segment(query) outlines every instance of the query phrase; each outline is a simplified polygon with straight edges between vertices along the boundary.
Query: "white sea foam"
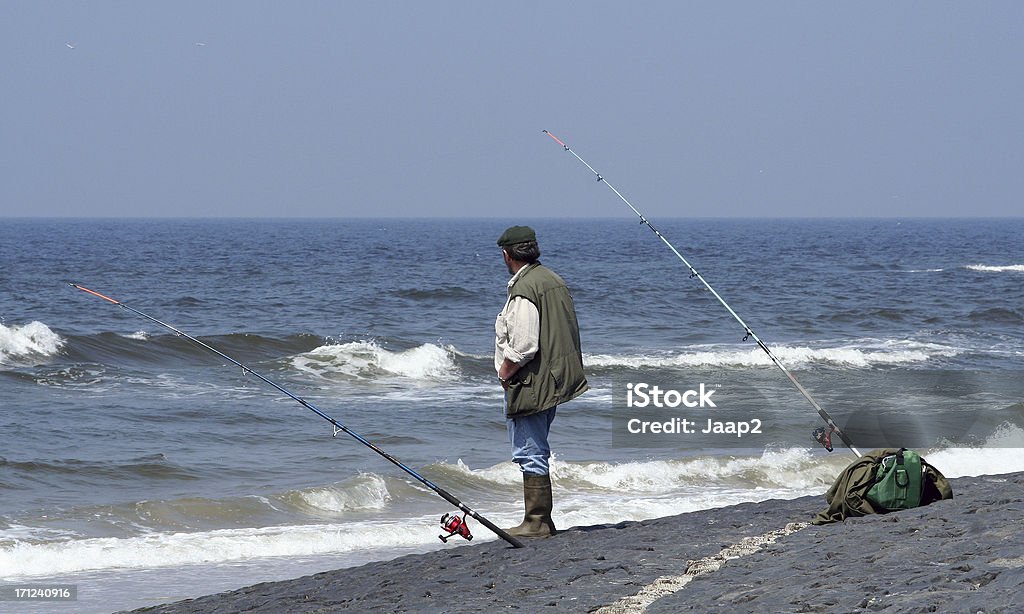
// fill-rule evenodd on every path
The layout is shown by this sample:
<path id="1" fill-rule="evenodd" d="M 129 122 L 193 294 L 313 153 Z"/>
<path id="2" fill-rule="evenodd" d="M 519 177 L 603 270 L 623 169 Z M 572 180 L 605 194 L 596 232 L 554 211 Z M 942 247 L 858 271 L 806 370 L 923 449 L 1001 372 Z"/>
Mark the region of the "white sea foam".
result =
<path id="1" fill-rule="evenodd" d="M 59 539 L 70 539 L 78 536 L 78 534 L 72 531 L 61 529 L 56 529 L 45 527 L 34 527 L 17 524 L 11 524 L 0 530 L 0 544 L 22 540 L 42 540 L 51 541 Z"/>
<path id="2" fill-rule="evenodd" d="M 90 570 L 154 568 L 195 564 L 219 563 L 265 557 L 287 557 L 335 554 L 370 548 L 398 548 L 436 541 L 436 518 L 432 516 L 411 521 L 305 525 L 213 530 L 193 533 L 162 533 L 126 538 L 95 538 L 43 543 L 18 543 L 0 550 L 0 577 L 56 576 Z"/>
<path id="3" fill-rule="evenodd" d="M 469 477 L 492 483 L 510 485 L 522 484 L 522 474 L 516 465 L 510 461 L 479 469 L 473 469 L 460 458 L 454 466 L 443 463 L 449 469 Z M 552 452 L 551 464 L 553 468 L 558 462 L 556 455 Z"/>
<path id="4" fill-rule="evenodd" d="M 457 378 L 459 370 L 452 357 L 451 349 L 428 343 L 402 351 L 393 351 L 382 348 L 374 341 L 359 341 L 341 344 L 330 344 L 318 347 L 304 354 L 293 358 L 292 363 L 296 369 L 322 377 L 330 377 L 339 375 L 363 379 L 372 379 L 383 375 L 397 376 L 418 380 L 445 380 Z"/>
<path id="5" fill-rule="evenodd" d="M 759 455 L 742 457 L 702 456 L 681 459 L 630 461 L 616 463 L 604 462 L 565 462 L 553 455 L 551 461 L 551 476 L 559 488 L 596 493 L 631 493 L 635 495 L 668 495 L 689 489 L 724 483 L 740 489 L 781 488 L 815 489 L 830 484 L 834 478 L 836 467 L 829 457 L 814 454 L 806 449 L 780 449 L 766 451 Z M 521 483 L 521 473 L 511 462 L 473 470 L 460 459 L 455 466 L 449 465 L 450 469 L 488 482 L 510 485 Z"/>
<path id="6" fill-rule="evenodd" d="M 964 268 L 970 270 L 982 272 L 1024 272 L 1024 264 L 1018 264 L 1001 266 L 995 265 L 974 264 L 972 265 L 965 265 Z"/>
<path id="7" fill-rule="evenodd" d="M 956 348 L 944 345 L 906 340 L 888 340 L 866 339 L 853 344 L 835 347 L 777 346 L 772 348 L 773 353 L 787 366 L 805 366 L 811 364 L 823 364 L 836 366 L 861 368 L 924 362 L 932 359 L 955 356 L 960 352 Z M 745 346 L 741 349 L 736 346 L 693 346 L 685 352 L 677 353 L 626 355 L 588 354 L 584 356 L 585 365 L 593 367 L 668 368 L 701 367 L 742 367 L 769 366 L 773 364 L 761 348 Z"/>
<path id="8" fill-rule="evenodd" d="M 565 526 L 620 522 L 627 520 L 640 520 L 775 498 L 787 499 L 824 493 L 838 474 L 855 458 L 847 453 L 838 452 L 828 455 L 802 449 L 765 451 L 761 457 L 699 457 L 691 459 L 618 463 L 551 464 L 556 489 L 567 483 L 572 485 L 569 493 L 556 493 L 559 503 L 555 520 Z M 990 436 L 984 447 L 921 450 L 922 455 L 948 477 L 992 475 L 1024 471 L 1024 429 L 1007 423 Z M 608 493 L 615 493 L 614 504 L 609 504 Z M 597 488 L 586 488 L 587 483 Z"/>
<path id="9" fill-rule="evenodd" d="M 558 505 L 553 515 L 556 526 L 583 526 L 631 521 L 638 521 L 751 502 L 756 502 L 772 499 L 791 499 L 810 494 L 819 494 L 827 490 L 824 486 L 811 492 L 785 488 L 767 488 L 748 490 L 711 485 L 684 493 L 669 495 L 639 495 L 628 492 L 620 493 L 612 502 L 605 496 L 575 496 L 558 499 Z"/>
<path id="10" fill-rule="evenodd" d="M 556 521 L 566 525 L 582 525 L 646 519 L 775 498 L 786 499 L 824 492 L 848 460 L 825 456 L 802 449 L 780 449 L 746 457 L 701 457 L 663 461 L 644 461 L 617 463 L 554 464 L 552 472 L 557 488 L 567 483 L 573 492 L 561 496 Z"/>
<path id="11" fill-rule="evenodd" d="M 34 321 L 27 324 L 8 327 L 0 323 L 0 364 L 13 364 L 32 363 L 44 357 L 56 355 L 64 345 L 65 341 L 42 322 Z"/>
<path id="12" fill-rule="evenodd" d="M 826 456 L 801 449 L 772 450 L 747 457 L 697 457 L 685 459 L 631 461 L 617 463 L 595 462 L 564 462 L 554 456 L 551 461 L 551 473 L 557 502 L 554 517 L 557 526 L 580 526 L 641 520 L 774 498 L 787 499 L 825 492 L 837 473 L 852 459 L 846 457 Z M 521 473 L 511 462 L 473 470 L 461 460 L 447 468 L 471 478 L 515 489 L 522 483 Z M 508 518 L 510 522 L 519 522 L 522 508 L 509 512 L 504 504 L 493 519 Z M 482 537 L 491 538 L 483 530 Z"/>
<path id="13" fill-rule="evenodd" d="M 771 488 L 816 488 L 831 481 L 832 468 L 815 460 L 808 450 L 801 449 L 768 450 L 760 456 L 736 457 L 700 456 L 692 458 L 615 463 L 554 464 L 552 470 L 553 476 L 593 489 L 621 492 L 664 494 L 676 492 L 683 488 L 713 484 L 729 484 L 740 489 Z"/>
<path id="14" fill-rule="evenodd" d="M 1011 424 L 1004 424 L 988 437 L 984 446 L 973 448 L 945 448 L 921 452 L 928 462 L 935 466 L 947 477 L 973 476 L 1020 472 L 1024 470 L 1024 430 L 1019 426 Z"/>

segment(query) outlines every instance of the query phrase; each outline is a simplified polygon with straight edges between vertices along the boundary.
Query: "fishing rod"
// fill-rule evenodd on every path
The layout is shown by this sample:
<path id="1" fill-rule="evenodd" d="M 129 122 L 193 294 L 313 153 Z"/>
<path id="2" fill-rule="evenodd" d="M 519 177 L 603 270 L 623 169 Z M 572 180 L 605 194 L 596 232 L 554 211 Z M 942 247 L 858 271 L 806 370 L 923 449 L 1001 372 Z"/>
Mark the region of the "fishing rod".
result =
<path id="1" fill-rule="evenodd" d="M 596 170 L 564 142 L 547 130 L 542 131 L 551 138 L 589 169 L 596 177 L 598 182 L 603 183 L 638 216 L 642 225 L 646 225 L 680 260 L 689 270 L 691 278 L 697 278 L 706 288 L 746 331 L 742 341 L 752 338 L 771 360 L 789 379 L 797 389 L 814 408 L 829 428 L 827 432 L 822 426 L 815 430 L 813 434 L 814 438 L 830 452 L 833 450 L 831 439 L 832 434 L 838 435 L 845 445 L 859 457 L 863 456 L 846 435 L 835 423 L 832 417 L 825 411 L 772 351 L 754 332 L 675 247 L 654 225 Z"/>
<path id="2" fill-rule="evenodd" d="M 475 519 L 515 548 L 522 548 L 524 544 L 472 509 L 450 493 L 437 485 L 343 424 L 333 418 L 310 402 L 294 394 L 282 386 L 210 345 L 162 321 L 124 303 L 73 282 L 67 282 L 71 287 L 100 298 L 155 323 L 196 344 L 241 368 L 243 375 L 250 374 L 294 400 L 333 425 L 333 438 L 343 432 L 377 453 L 404 471 L 463 512 L 461 520 L 456 516 L 444 515 L 441 520 L 442 528 L 449 532 L 447 536 L 439 536 L 444 542 L 455 533 L 469 540 L 473 539 L 464 521 L 467 515 Z"/>

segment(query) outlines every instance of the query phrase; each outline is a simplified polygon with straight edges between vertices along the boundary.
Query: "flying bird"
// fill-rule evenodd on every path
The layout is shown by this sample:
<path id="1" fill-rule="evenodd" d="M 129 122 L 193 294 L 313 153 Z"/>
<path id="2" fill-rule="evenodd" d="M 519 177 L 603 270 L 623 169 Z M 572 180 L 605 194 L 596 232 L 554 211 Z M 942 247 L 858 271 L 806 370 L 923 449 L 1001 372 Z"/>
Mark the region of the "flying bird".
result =
<path id="1" fill-rule="evenodd" d="M 78 44 L 74 43 L 66 42 L 65 44 L 67 48 L 71 49 L 75 49 L 77 45 Z"/>

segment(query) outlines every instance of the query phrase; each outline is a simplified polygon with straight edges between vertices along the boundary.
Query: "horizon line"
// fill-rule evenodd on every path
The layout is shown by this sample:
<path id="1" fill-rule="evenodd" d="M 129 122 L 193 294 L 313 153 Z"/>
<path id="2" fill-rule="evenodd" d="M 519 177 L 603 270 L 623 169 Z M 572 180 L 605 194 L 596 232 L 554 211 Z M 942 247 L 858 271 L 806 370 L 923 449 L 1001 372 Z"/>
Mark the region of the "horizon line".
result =
<path id="1" fill-rule="evenodd" d="M 485 220 L 534 219 L 559 220 L 595 220 L 636 219 L 633 215 L 622 214 L 601 216 L 545 215 L 475 216 L 460 215 L 436 216 L 382 215 L 329 216 L 241 216 L 203 216 L 148 215 L 138 216 L 108 215 L 36 215 L 32 216 L 0 215 L 0 220 L 58 221 L 63 220 L 201 220 L 240 221 L 269 220 L 274 221 L 333 220 Z M 676 220 L 688 219 L 697 220 L 902 220 L 1006 220 L 1024 219 L 1024 214 L 1014 215 L 944 216 L 928 215 L 849 216 L 837 215 L 814 215 L 742 216 L 735 215 L 717 216 L 694 215 L 690 216 L 671 215 L 661 216 L 651 219 Z"/>

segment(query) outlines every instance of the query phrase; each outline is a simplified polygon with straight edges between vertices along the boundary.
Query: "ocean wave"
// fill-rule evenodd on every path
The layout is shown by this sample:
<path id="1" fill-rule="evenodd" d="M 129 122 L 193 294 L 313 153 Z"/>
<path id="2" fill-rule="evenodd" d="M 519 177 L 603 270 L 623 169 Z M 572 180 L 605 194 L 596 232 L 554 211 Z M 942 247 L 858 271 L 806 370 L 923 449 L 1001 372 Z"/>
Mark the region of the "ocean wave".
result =
<path id="1" fill-rule="evenodd" d="M 293 523 L 297 520 L 319 522 L 346 518 L 357 522 L 390 506 L 394 500 L 419 499 L 423 494 L 402 480 L 369 473 L 362 473 L 351 478 L 324 486 L 314 486 L 275 493 L 265 493 L 219 498 L 191 497 L 157 500 L 147 500 L 120 506 L 104 506 L 100 509 L 78 509 L 70 512 L 73 517 L 103 518 L 113 526 L 130 527 L 129 533 L 141 531 L 154 532 L 173 530 L 199 531 L 232 526 L 263 526 Z"/>
<path id="2" fill-rule="evenodd" d="M 154 364 L 190 363 L 197 360 L 211 360 L 209 351 L 184 338 L 174 334 L 152 334 L 141 330 L 133 333 L 107 332 L 70 336 L 67 341 L 66 354 L 71 360 L 101 364 L 122 364 L 131 363 Z M 308 351 L 323 342 L 323 337 L 306 333 L 298 333 L 280 337 L 240 332 L 228 334 L 196 337 L 201 341 L 243 362 L 264 360 L 282 356 L 289 356 Z"/>
<path id="3" fill-rule="evenodd" d="M 639 520 L 774 498 L 787 499 L 824 493 L 840 473 L 855 458 L 846 450 L 838 447 L 835 453 L 826 454 L 821 450 L 797 449 L 768 449 L 760 455 L 725 457 L 708 456 L 664 461 L 656 460 L 616 463 L 552 463 L 552 473 L 559 503 L 555 522 L 568 526 Z M 946 476 L 987 475 L 1024 471 L 1024 429 L 1014 424 L 1004 424 L 987 437 L 983 445 L 975 448 L 943 447 L 919 451 Z"/>
<path id="4" fill-rule="evenodd" d="M 789 499 L 810 494 L 822 494 L 841 469 L 850 461 L 850 457 L 821 455 L 806 449 L 768 450 L 748 457 L 721 457 L 707 456 L 667 460 L 642 460 L 613 463 L 603 462 L 565 462 L 553 456 L 550 469 L 557 500 L 555 522 L 561 526 L 583 526 L 641 520 L 773 498 Z M 503 489 L 516 491 L 522 480 L 521 473 L 511 462 L 474 470 L 460 461 L 445 468 L 449 474 L 462 474 L 461 483 L 475 481 L 489 486 L 500 485 Z"/>
<path id="5" fill-rule="evenodd" d="M 1024 272 L 1024 264 L 1004 265 L 995 265 L 973 264 L 971 265 L 965 265 L 963 268 L 974 271 L 985 272 Z"/>
<path id="6" fill-rule="evenodd" d="M 317 515 L 339 515 L 355 510 L 384 509 L 392 498 L 385 480 L 380 476 L 372 474 L 364 474 L 355 478 L 327 486 L 290 491 L 281 497 L 283 501 L 307 513 L 311 512 Z"/>
<path id="7" fill-rule="evenodd" d="M 857 308 L 833 313 L 827 317 L 831 322 L 840 322 L 844 323 L 851 322 L 870 321 L 887 320 L 895 322 L 903 321 L 906 317 L 915 315 L 915 311 L 908 309 L 874 308 Z"/>
<path id="8" fill-rule="evenodd" d="M 51 356 L 58 354 L 64 345 L 65 340 L 43 323 L 38 321 L 34 321 L 27 324 L 8 327 L 0 323 L 0 365 L 33 366 Z"/>
<path id="9" fill-rule="evenodd" d="M 1009 324 L 1019 324 L 1024 322 L 1024 313 L 1008 307 L 994 307 L 990 308 L 972 311 L 968 316 L 969 320 Z"/>
<path id="10" fill-rule="evenodd" d="M 449 300 L 458 301 L 475 298 L 477 294 L 465 288 L 457 286 L 448 286 L 450 287 L 433 288 L 429 289 L 417 288 L 405 288 L 391 291 L 391 294 L 399 297 L 428 302 Z"/>
<path id="11" fill-rule="evenodd" d="M 357 341 L 347 343 L 323 345 L 292 359 L 293 367 L 303 372 L 326 378 L 333 378 L 338 376 L 356 379 L 375 379 L 381 376 L 396 376 L 417 380 L 456 380 L 460 374 L 451 348 L 428 343 L 405 350 L 394 351 L 382 348 L 376 341 Z"/>
<path id="12" fill-rule="evenodd" d="M 841 445 L 834 454 L 825 454 L 817 448 L 767 448 L 759 454 L 737 455 L 704 455 L 672 459 L 655 459 L 615 462 L 568 462 L 552 455 L 551 472 L 555 486 L 564 496 L 577 495 L 686 498 L 704 489 L 725 489 L 730 492 L 771 491 L 794 491 L 796 496 L 824 491 L 853 457 Z M 1016 454 L 1016 448 L 1024 448 L 1024 426 L 1005 421 L 987 434 L 976 448 L 942 446 L 920 451 L 942 461 L 941 470 L 952 476 L 1024 471 L 1024 455 Z M 444 474 L 445 484 L 455 478 L 462 484 L 480 489 L 492 486 L 513 487 L 521 483 L 521 474 L 512 462 L 473 469 L 460 459 L 455 463 L 443 463 L 431 469 Z"/>
<path id="13" fill-rule="evenodd" d="M 271 525 L 287 518 L 270 499 L 264 496 L 250 495 L 237 497 L 211 498 L 194 496 L 170 499 L 156 499 L 111 506 L 99 506 L 68 511 L 74 517 L 89 516 L 92 522 L 104 522 L 111 527 L 111 534 L 116 531 L 132 534 L 168 531 L 196 531 L 222 528 L 226 526 L 262 526 Z"/>
<path id="14" fill-rule="evenodd" d="M 698 487 L 712 484 L 745 488 L 813 488 L 827 486 L 831 481 L 832 467 L 818 461 L 809 449 L 766 450 L 761 456 L 740 457 L 701 456 L 685 459 L 614 463 L 597 462 L 581 464 L 568 463 L 554 466 L 553 474 L 556 479 L 563 479 L 569 484 L 588 489 L 645 494 L 670 493 L 689 486 Z"/>
<path id="15" fill-rule="evenodd" d="M 355 522 L 364 520 L 389 506 L 394 498 L 418 501 L 424 494 L 404 481 L 373 474 L 360 474 L 349 479 L 323 486 L 314 486 L 281 492 L 217 497 L 189 496 L 77 507 L 63 507 L 47 514 L 44 526 L 32 528 L 30 519 L 13 518 L 7 524 L 0 515 L 0 550 L 17 543 L 42 543 L 91 536 L 113 536 L 128 537 L 160 532 L 181 531 L 197 532 L 232 527 L 255 527 L 313 522 L 332 522 L 342 518 Z M 137 482 L 140 478 L 175 479 L 181 477 L 161 472 L 154 477 L 151 467 L 129 467 L 125 475 L 116 477 Z M 81 472 L 61 466 L 41 469 L 57 472 L 65 485 Z M 40 468 L 36 463 L 0 463 L 0 467 L 39 472 Z M 115 471 L 108 469 L 91 477 L 109 481 L 117 475 Z M 48 483 L 45 478 L 32 481 L 32 486 Z M 89 535 L 81 535 L 84 519 Z"/>
<path id="16" fill-rule="evenodd" d="M 960 350 L 945 345 L 904 340 L 862 340 L 856 344 L 836 347 L 778 346 L 772 348 L 773 353 L 787 366 L 806 366 L 816 364 L 860 368 L 918 363 L 938 358 L 949 358 L 959 354 Z M 773 364 L 767 355 L 760 348 L 740 349 L 735 346 L 694 346 L 689 351 L 672 354 L 610 355 L 602 354 L 584 354 L 584 363 L 591 367 L 666 368 L 705 367 L 752 367 L 769 366 Z"/>
<path id="17" fill-rule="evenodd" d="M 793 488 L 817 488 L 831 483 L 836 467 L 808 449 L 769 449 L 758 455 L 746 457 L 701 456 L 679 459 L 617 462 L 566 462 L 553 455 L 551 462 L 552 480 L 563 490 L 617 493 L 629 493 L 637 495 L 667 495 L 686 488 L 725 484 L 743 489 L 780 487 Z M 444 464 L 444 470 L 454 475 L 460 474 L 483 483 L 507 485 L 518 485 L 522 480 L 520 471 L 511 462 L 473 470 L 460 459 L 456 464 Z"/>
<path id="18" fill-rule="evenodd" d="M 192 470 L 169 462 L 162 453 L 118 461 L 114 460 L 103 461 L 71 459 L 62 459 L 31 461 L 9 460 L 0 456 L 0 467 L 15 473 L 23 478 L 40 481 L 53 480 L 103 480 L 108 482 L 123 481 L 135 481 L 140 479 L 161 480 L 197 480 L 200 476 Z"/>
<path id="19" fill-rule="evenodd" d="M 398 548 L 435 542 L 437 517 L 391 522 L 379 521 L 338 524 L 292 525 L 251 528 L 236 528 L 194 532 L 164 532 L 132 537 L 100 537 L 41 543 L 18 542 L 0 549 L 0 577 L 59 576 L 70 573 L 114 569 L 137 569 L 162 568 L 194 564 L 212 564 L 269 557 L 295 557 L 342 553 L 373 548 Z"/>

